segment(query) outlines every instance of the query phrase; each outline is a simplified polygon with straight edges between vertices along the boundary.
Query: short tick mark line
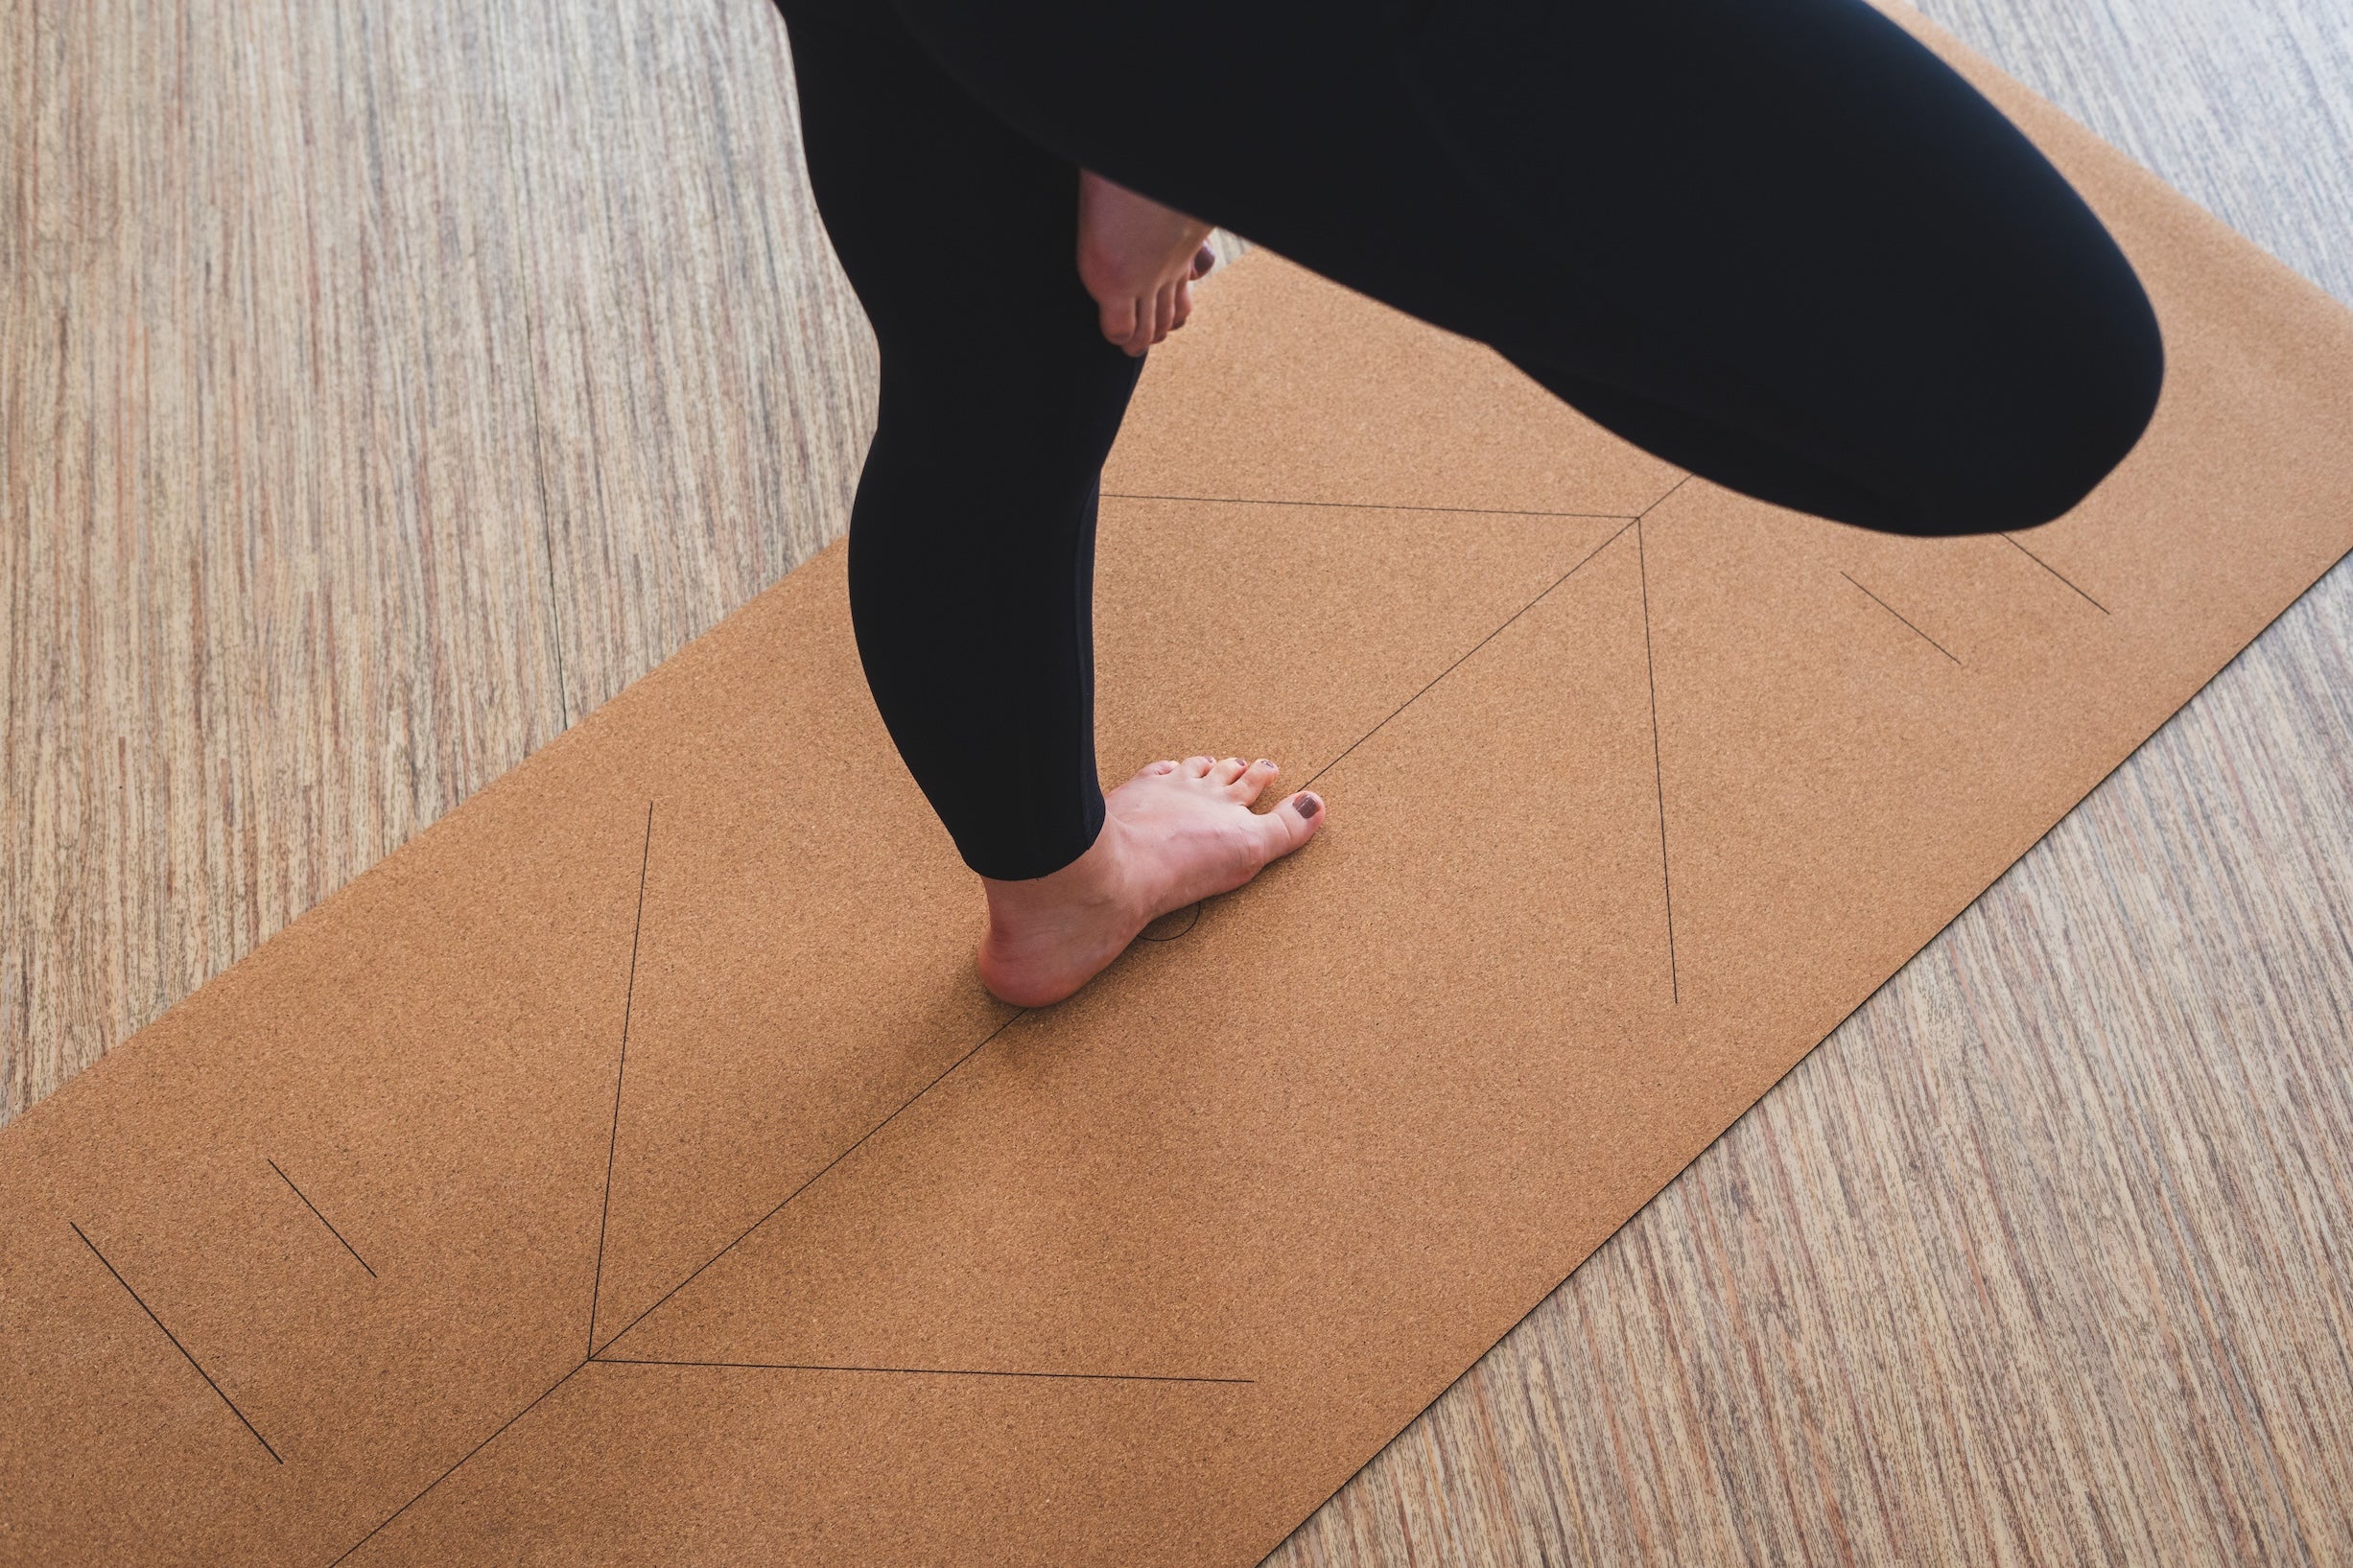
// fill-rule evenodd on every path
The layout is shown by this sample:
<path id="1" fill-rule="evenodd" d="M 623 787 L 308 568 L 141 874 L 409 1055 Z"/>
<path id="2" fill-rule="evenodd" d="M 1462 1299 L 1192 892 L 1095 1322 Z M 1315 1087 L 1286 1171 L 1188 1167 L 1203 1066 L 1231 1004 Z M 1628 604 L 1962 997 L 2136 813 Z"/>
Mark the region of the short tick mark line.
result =
<path id="1" fill-rule="evenodd" d="M 1949 660 L 1959 666 L 1963 664 L 1958 658 L 1874 593 L 1842 570 L 1840 575 Z"/>
<path id="2" fill-rule="evenodd" d="M 1632 514 L 1600 514 L 1570 511 L 1488 507 L 1446 506 L 1258 498 L 1189 496 L 1102 491 L 1102 500 L 1135 500 L 1229 505 L 1291 506 L 1311 508 L 1573 519 L 1632 522 Z"/>
<path id="3" fill-rule="evenodd" d="M 68 1222 L 78 1237 L 188 1363 L 276 1463 L 284 1464 L 283 1459 L 200 1364 L 129 1284 L 76 1222 Z"/>
<path id="4" fill-rule="evenodd" d="M 779 1370 L 790 1371 L 1116 1382 L 1255 1386 L 1255 1379 L 1215 1376 L 1055 1371 L 921 1367 L 895 1367 L 650 1358 L 598 1357 L 595 1364 L 607 1366 Z"/>
<path id="5" fill-rule="evenodd" d="M 2106 607 L 2009 533 L 2004 533 L 1999 536 L 2104 615 L 2111 614 Z"/>
<path id="6" fill-rule="evenodd" d="M 264 1157 L 271 1167 L 329 1232 L 372 1278 L 377 1276 L 376 1272 L 334 1225 L 292 1180 L 273 1158 Z"/>
<path id="7" fill-rule="evenodd" d="M 608 1158 L 600 1214 L 597 1257 L 587 1338 L 587 1354 L 592 1357 L 596 1351 L 595 1332 L 598 1304 L 600 1298 L 601 1267 L 605 1250 L 613 1172 L 615 1164 L 630 1021 L 633 1008 L 634 979 L 639 951 L 655 802 L 648 801 L 629 965 L 624 995 L 624 1009 L 608 1146 Z"/>
<path id="8" fill-rule="evenodd" d="M 1635 525 L 1643 618 L 1646 675 L 1654 747 L 1654 777 L 1659 835 L 1663 897 L 1670 968 L 1671 1001 L 1680 1005 L 1680 975 L 1673 919 L 1671 875 L 1663 788 L 1662 748 L 1659 730 L 1650 606 L 1647 590 L 1647 565 L 1641 527 L 1639 521 Z"/>

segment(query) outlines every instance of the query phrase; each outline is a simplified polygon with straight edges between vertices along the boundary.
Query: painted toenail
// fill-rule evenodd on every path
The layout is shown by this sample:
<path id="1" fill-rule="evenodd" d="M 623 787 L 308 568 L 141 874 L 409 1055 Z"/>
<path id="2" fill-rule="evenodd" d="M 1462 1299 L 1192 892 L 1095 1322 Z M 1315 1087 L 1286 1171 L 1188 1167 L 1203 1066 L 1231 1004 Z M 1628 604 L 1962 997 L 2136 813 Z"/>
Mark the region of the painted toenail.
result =
<path id="1" fill-rule="evenodd" d="M 1293 798 L 1294 808 L 1303 819 L 1311 820 L 1322 810 L 1322 804 L 1316 796 L 1304 792 Z"/>
<path id="2" fill-rule="evenodd" d="M 1279 766 L 1274 762 L 1265 759 L 1260 759 L 1256 762 L 1257 766 L 1279 772 Z"/>

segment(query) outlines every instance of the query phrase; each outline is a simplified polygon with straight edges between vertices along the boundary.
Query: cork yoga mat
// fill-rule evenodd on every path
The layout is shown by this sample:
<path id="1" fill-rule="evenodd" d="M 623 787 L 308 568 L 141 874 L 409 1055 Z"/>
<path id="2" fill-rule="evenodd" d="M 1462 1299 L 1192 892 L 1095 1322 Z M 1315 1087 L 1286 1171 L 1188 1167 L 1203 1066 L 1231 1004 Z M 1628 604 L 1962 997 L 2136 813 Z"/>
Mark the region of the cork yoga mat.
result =
<path id="1" fill-rule="evenodd" d="M 2030 535 L 1918 543 L 1772 509 L 1687 477 L 1609 437 L 1494 359 L 1259 254 L 1214 285 L 1194 326 L 1155 356 L 1106 483 L 1098 612 L 1105 770 L 1200 750 L 1275 756 L 1331 801 L 1330 828 L 1244 891 L 1170 919 L 1071 1002 L 1021 1014 L 986 996 L 972 971 L 977 891 L 896 761 L 855 664 L 838 550 L 819 557 L 206 987 L 0 1135 L 0 1558 L 22 1563 L 1249 1563 L 1280 1540 L 2353 545 L 2353 318 L 2016 86 L 1963 59 L 2094 200 L 2148 281 L 2172 356 L 2165 400 L 2141 449 L 2077 512 Z"/>

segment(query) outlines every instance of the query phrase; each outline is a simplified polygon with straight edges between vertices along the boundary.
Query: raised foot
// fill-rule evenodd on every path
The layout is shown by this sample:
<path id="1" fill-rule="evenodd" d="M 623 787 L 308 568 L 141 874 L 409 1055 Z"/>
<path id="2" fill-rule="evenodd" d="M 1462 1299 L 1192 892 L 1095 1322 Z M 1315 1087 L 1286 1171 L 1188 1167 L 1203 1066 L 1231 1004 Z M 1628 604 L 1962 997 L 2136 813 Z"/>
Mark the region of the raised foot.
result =
<path id="1" fill-rule="evenodd" d="M 1075 862 L 1045 878 L 1019 881 L 985 879 L 990 920 L 977 955 L 981 980 L 996 996 L 1020 1007 L 1043 1006 L 1066 998 L 1114 960 L 1158 916 L 1247 883 L 1267 863 L 1302 846 L 1320 829 L 1327 813 L 1319 797 L 1303 790 L 1263 814 L 1251 807 L 1280 771 L 1273 762 L 1200 757 L 1150 763 L 1107 797 L 1105 827 L 1093 847 Z"/>

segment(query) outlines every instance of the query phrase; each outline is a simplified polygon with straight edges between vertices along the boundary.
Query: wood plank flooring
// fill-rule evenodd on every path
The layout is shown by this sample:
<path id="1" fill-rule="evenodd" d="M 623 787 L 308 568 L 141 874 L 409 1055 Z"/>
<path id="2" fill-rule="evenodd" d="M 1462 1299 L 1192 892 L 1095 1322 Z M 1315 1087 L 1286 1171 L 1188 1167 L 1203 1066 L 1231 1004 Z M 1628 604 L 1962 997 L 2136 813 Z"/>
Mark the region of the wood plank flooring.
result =
<path id="1" fill-rule="evenodd" d="M 815 227 L 795 152 L 783 31 L 759 0 L 494 0 L 469 7 L 0 0 L 0 1116 L 13 1115 L 838 532 L 872 412 L 872 344 Z M 2353 1561 L 2353 573 L 2338 571 L 1290 1540 L 1277 1563 Z M 2340 0 L 1932 0 L 1930 12 L 2349 302 L 2353 297 L 2353 12 Z"/>
<path id="2" fill-rule="evenodd" d="M 0 817 L 0 1110 L 19 1111 L 839 533 L 872 415 L 872 339 L 821 238 L 798 159 L 782 26 L 758 0 L 580 5 L 559 0 L 377 7 L 198 0 L 163 11 L 124 0 L 5 0 L 0 22 L 0 576 L 7 595 Z"/>

